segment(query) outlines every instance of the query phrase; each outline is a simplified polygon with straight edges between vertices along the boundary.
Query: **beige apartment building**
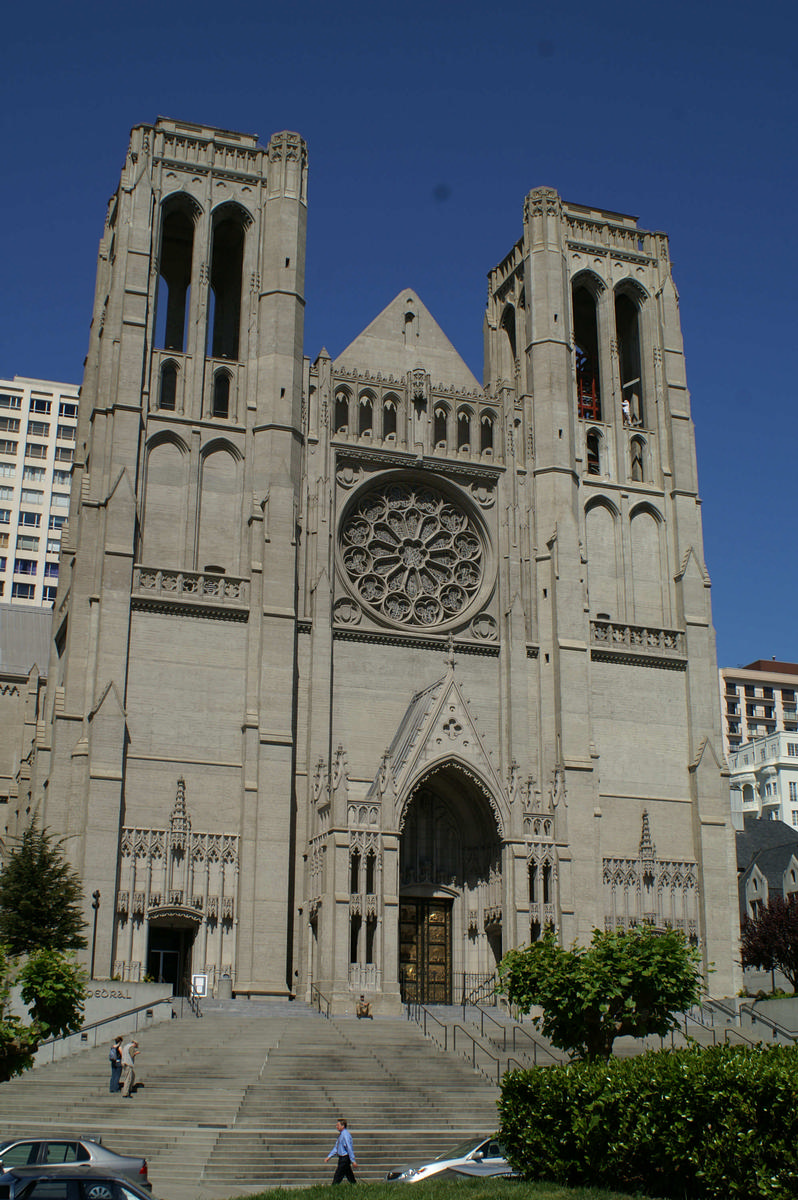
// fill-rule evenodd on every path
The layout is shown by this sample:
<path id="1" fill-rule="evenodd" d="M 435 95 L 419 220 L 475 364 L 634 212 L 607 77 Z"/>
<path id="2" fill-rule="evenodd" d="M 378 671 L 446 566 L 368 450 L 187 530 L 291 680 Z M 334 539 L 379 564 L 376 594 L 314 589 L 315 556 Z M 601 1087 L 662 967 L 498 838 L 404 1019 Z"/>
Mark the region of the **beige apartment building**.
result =
<path id="1" fill-rule="evenodd" d="M 723 720 L 724 755 L 728 756 L 755 739 L 766 737 L 780 731 L 798 733 L 798 664 L 772 660 L 756 660 L 742 669 L 722 668 L 719 673 L 721 701 Z"/>
<path id="2" fill-rule="evenodd" d="M 160 974 L 182 988 L 191 972 L 229 978 L 239 996 L 325 995 L 339 1012 L 365 992 L 377 1011 L 397 1011 L 401 999 L 458 1000 L 491 976 L 503 952 L 555 927 L 565 943 L 639 921 L 681 927 L 715 966 L 713 993 L 737 988 L 736 874 L 707 569 L 704 562 L 692 421 L 667 236 L 640 228 L 634 217 L 567 202 L 546 186 L 524 199 L 517 239 L 488 277 L 484 381 L 477 381 L 412 287 L 401 291 L 340 354 L 303 357 L 307 150 L 297 133 L 276 133 L 264 147 L 253 136 L 162 119 L 134 128 L 102 237 L 45 708 L 36 732 L 28 805 L 64 835 L 90 894 L 99 889 L 97 968 L 129 979 Z"/>
<path id="3" fill-rule="evenodd" d="M 61 531 L 68 514 L 72 464 L 76 437 L 79 390 L 77 386 L 15 376 L 12 380 L 0 380 L 0 598 L 4 602 L 37 607 L 55 601 L 58 579 Z"/>

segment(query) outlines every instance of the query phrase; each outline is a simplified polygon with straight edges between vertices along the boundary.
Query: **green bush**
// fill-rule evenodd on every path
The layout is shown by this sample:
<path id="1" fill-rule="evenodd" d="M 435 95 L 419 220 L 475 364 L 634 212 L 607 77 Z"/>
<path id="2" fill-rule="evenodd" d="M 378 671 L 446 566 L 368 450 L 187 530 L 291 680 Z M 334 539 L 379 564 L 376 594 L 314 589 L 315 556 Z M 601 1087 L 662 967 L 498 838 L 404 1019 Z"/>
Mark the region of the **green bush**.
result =
<path id="1" fill-rule="evenodd" d="M 798 1047 L 741 1047 L 723 1046 L 651 1053 L 602 1063 L 581 1063 L 509 1073 L 503 1081 L 500 1105 L 502 1134 L 511 1162 L 527 1179 L 548 1180 L 572 1186 L 594 1186 L 636 1191 L 676 1200 L 793 1200 L 798 1194 Z"/>

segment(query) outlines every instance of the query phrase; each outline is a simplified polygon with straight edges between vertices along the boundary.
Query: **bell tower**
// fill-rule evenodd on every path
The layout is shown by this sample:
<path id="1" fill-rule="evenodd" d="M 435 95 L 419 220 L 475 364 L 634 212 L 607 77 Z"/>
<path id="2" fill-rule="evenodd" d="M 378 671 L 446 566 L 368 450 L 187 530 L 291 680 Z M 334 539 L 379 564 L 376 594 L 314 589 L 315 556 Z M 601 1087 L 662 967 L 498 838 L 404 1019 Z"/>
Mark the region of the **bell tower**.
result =
<path id="1" fill-rule="evenodd" d="M 182 907 L 215 927 L 202 943 L 219 948 L 214 962 L 193 960 L 192 969 L 220 971 L 234 962 L 252 991 L 286 992 L 286 896 L 291 894 L 294 588 L 300 453 L 307 160 L 305 143 L 293 132 L 276 133 L 264 148 L 254 136 L 161 119 L 133 128 L 119 186 L 109 204 L 99 255 L 95 304 L 81 400 L 75 475 L 58 598 L 49 701 L 52 726 L 37 750 L 34 790 L 44 802 L 44 822 L 68 833 L 67 846 L 91 891 L 102 891 L 96 959 L 99 969 L 133 978 L 147 961 L 148 914 L 117 893 L 116 864 L 121 831 L 166 828 L 177 779 L 186 779 L 194 826 L 212 838 L 240 834 L 236 887 L 249 911 L 203 912 L 196 866 L 173 896 L 177 922 Z"/>

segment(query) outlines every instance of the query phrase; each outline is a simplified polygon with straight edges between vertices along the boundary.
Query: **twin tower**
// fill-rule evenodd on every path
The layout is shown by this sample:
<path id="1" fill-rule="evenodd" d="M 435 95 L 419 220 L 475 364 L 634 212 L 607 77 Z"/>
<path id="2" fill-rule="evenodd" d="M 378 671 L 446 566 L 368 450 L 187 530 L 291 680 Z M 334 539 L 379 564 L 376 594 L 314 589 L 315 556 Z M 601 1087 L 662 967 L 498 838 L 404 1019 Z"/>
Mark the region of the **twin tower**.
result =
<path id="1" fill-rule="evenodd" d="M 715 966 L 713 991 L 735 988 L 736 884 L 707 571 L 704 564 L 693 437 L 676 298 L 665 235 L 640 230 L 632 217 L 567 203 L 547 187 L 526 196 L 521 236 L 490 275 L 481 386 L 413 290 L 402 291 L 338 357 L 303 358 L 307 154 L 296 133 L 276 133 L 265 148 L 252 136 L 164 120 L 135 128 L 102 238 L 46 697 L 29 769 L 29 808 L 65 841 L 90 893 L 101 890 L 95 970 L 131 980 L 164 977 L 182 991 L 193 973 L 229 978 L 237 995 L 309 996 L 315 986 L 342 1012 L 365 992 L 377 1011 L 397 1011 L 401 998 L 441 1003 L 479 993 L 504 952 L 555 927 L 565 943 L 639 921 L 682 928 Z"/>

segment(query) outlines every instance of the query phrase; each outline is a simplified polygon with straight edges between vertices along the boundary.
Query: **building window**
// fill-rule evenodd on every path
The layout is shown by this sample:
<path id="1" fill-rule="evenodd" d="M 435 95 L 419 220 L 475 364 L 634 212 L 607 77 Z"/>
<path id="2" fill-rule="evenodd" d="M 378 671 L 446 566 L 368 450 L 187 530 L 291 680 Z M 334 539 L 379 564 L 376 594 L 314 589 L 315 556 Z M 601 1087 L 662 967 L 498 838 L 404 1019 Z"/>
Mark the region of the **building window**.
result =
<path id="1" fill-rule="evenodd" d="M 60 553 L 60 541 L 48 537 L 46 545 L 46 552 L 58 554 Z"/>
<path id="2" fill-rule="evenodd" d="M 11 515 L 10 510 L 6 509 L 0 509 L 0 524 L 9 524 Z"/>
<path id="3" fill-rule="evenodd" d="M 49 437 L 50 427 L 49 422 L 30 420 L 28 421 L 27 432 L 28 436 L 41 437 Z"/>
<path id="4" fill-rule="evenodd" d="M 601 406 L 599 372 L 599 350 L 596 302 L 594 295 L 585 286 L 576 286 L 573 291 L 572 298 L 574 325 L 574 342 L 577 389 L 578 414 L 581 419 L 601 421 Z"/>
<path id="5" fill-rule="evenodd" d="M 789 781 L 789 799 L 794 802 L 798 802 L 798 782 L 794 781 Z"/>
<path id="6" fill-rule="evenodd" d="M 52 507 L 69 507 L 70 498 L 68 494 L 62 493 L 52 493 L 51 501 Z"/>
<path id="7" fill-rule="evenodd" d="M 56 447 L 55 454 L 55 461 L 66 462 L 70 463 L 73 461 L 74 453 L 71 447 Z"/>
<path id="8" fill-rule="evenodd" d="M 163 410 L 175 410 L 176 404 L 177 382 L 177 365 L 171 361 L 167 361 L 161 368 L 160 386 L 158 407 Z"/>
<path id="9" fill-rule="evenodd" d="M 49 518 L 49 528 L 52 530 L 58 529 L 60 530 L 66 522 L 66 517 L 51 514 Z"/>
<path id="10" fill-rule="evenodd" d="M 26 443 L 25 452 L 26 457 L 37 459 L 47 459 L 47 446 L 34 443 Z"/>
<path id="11" fill-rule="evenodd" d="M 0 501 L 9 501 L 13 499 L 14 492 L 14 488 L 9 486 L 0 486 Z"/>
<path id="12" fill-rule="evenodd" d="M 36 575 L 38 565 L 36 560 L 15 558 L 14 569 L 15 574 L 30 575 Z"/>
<path id="13" fill-rule="evenodd" d="M 622 292 L 616 295 L 615 310 L 618 359 L 621 376 L 622 407 L 624 424 L 628 426 L 639 426 L 645 424 L 644 418 L 641 361 L 639 321 L 639 309 L 630 296 Z"/>
<path id="14" fill-rule="evenodd" d="M 46 469 L 43 467 L 37 467 L 26 465 L 23 470 L 23 480 L 34 482 L 40 482 L 44 480 L 46 476 Z"/>
<path id="15" fill-rule="evenodd" d="M 631 475 L 632 481 L 641 482 L 645 481 L 644 460 L 644 443 L 642 439 L 635 437 L 631 442 L 630 452 L 631 460 Z"/>
<path id="16" fill-rule="evenodd" d="M 5 571 L 7 566 L 7 557 L 0 557 L 0 571 Z"/>
<path id="17" fill-rule="evenodd" d="M 32 398 L 30 405 L 30 412 L 43 415 L 49 415 L 51 410 L 51 400 Z"/>
<path id="18" fill-rule="evenodd" d="M 436 406 L 434 410 L 434 442 L 435 446 L 445 448 L 447 443 L 447 434 L 448 412 L 445 406 Z"/>
<path id="19" fill-rule="evenodd" d="M 189 302 L 193 251 L 194 223 L 191 216 L 184 207 L 174 207 L 163 217 L 160 254 L 160 274 L 158 292 L 156 320 L 156 345 L 166 350 L 184 352 L 186 345 L 187 314 Z"/>
<path id="20" fill-rule="evenodd" d="M 492 414 L 483 411 L 480 420 L 480 450 L 481 454 L 492 455 L 494 450 L 494 418 Z"/>
<path id="21" fill-rule="evenodd" d="M 395 401 L 386 398 L 383 405 L 383 423 L 382 434 L 383 440 L 395 439 L 397 430 L 397 411 Z"/>
<path id="22" fill-rule="evenodd" d="M 17 538 L 17 549 L 25 551 L 38 552 L 40 541 L 38 536 L 20 534 Z"/>
<path id="23" fill-rule="evenodd" d="M 43 491 L 37 489 L 23 488 L 21 491 L 21 502 L 23 503 L 42 504 L 44 495 Z"/>
<path id="24" fill-rule="evenodd" d="M 78 412 L 78 405 L 75 403 L 71 403 L 61 402 L 59 406 L 59 416 L 69 418 L 77 418 Z"/>
<path id="25" fill-rule="evenodd" d="M 59 563 L 47 561 L 44 568 L 44 578 L 58 579 L 59 573 Z"/>
<path id="26" fill-rule="evenodd" d="M 54 470 L 53 475 L 53 482 L 54 486 L 60 486 L 69 487 L 71 480 L 71 472 L 62 470 Z"/>
<path id="27" fill-rule="evenodd" d="M 35 596 L 35 584 L 23 583 L 14 582 L 12 588 L 12 598 L 27 599 L 33 599 Z"/>
<path id="28" fill-rule="evenodd" d="M 17 418 L 13 418 L 4 416 L 0 416 L 0 430 L 7 432 L 18 432 L 20 428 L 20 420 Z"/>
<path id="29" fill-rule="evenodd" d="M 208 325 L 210 356 L 238 360 L 244 244 L 243 214 L 227 208 L 219 214 L 213 229 L 210 278 L 209 318 Z"/>
<path id="30" fill-rule="evenodd" d="M 217 372 L 214 377 L 213 401 L 212 406 L 212 417 L 227 419 L 229 415 L 230 375 L 223 370 Z"/>
<path id="31" fill-rule="evenodd" d="M 602 474 L 601 461 L 601 435 L 598 430 L 592 429 L 586 434 L 586 456 L 587 474 L 598 476 Z"/>
<path id="32" fill-rule="evenodd" d="M 54 602 L 57 595 L 57 586 L 43 586 L 42 598 L 44 602 Z"/>
<path id="33" fill-rule="evenodd" d="M 21 526 L 34 527 L 38 528 L 41 523 L 41 514 L 27 511 L 25 510 L 20 510 L 18 524 Z"/>
<path id="34" fill-rule="evenodd" d="M 0 408 L 20 409 L 22 400 L 21 396 L 16 396 L 8 394 L 0 394 Z"/>
<path id="35" fill-rule="evenodd" d="M 458 413 L 457 424 L 457 434 L 458 450 L 467 452 L 470 448 L 471 434 L 471 416 L 466 410 L 462 410 Z"/>
<path id="36" fill-rule="evenodd" d="M 789 756 L 798 757 L 798 743 L 791 743 L 793 742 L 787 744 L 787 752 Z"/>
<path id="37" fill-rule="evenodd" d="M 334 422 L 335 432 L 340 435 L 344 435 L 348 433 L 349 421 L 349 394 L 345 391 L 338 391 L 335 396 L 335 418 Z"/>
<path id="38" fill-rule="evenodd" d="M 0 477 L 7 478 L 14 478 L 16 475 L 16 469 L 15 464 L 6 462 L 0 462 Z"/>
<path id="39" fill-rule="evenodd" d="M 57 429 L 57 438 L 61 440 L 70 441 L 76 441 L 76 430 L 75 426 L 58 424 Z"/>
<path id="40" fill-rule="evenodd" d="M 359 396 L 358 415 L 358 433 L 360 437 L 371 437 L 373 430 L 373 402 L 371 397 L 368 393 L 364 393 Z"/>
<path id="41" fill-rule="evenodd" d="M 4 453 L 16 455 L 18 447 L 18 442 L 13 440 L 4 439 L 0 439 L 0 453 Z"/>

